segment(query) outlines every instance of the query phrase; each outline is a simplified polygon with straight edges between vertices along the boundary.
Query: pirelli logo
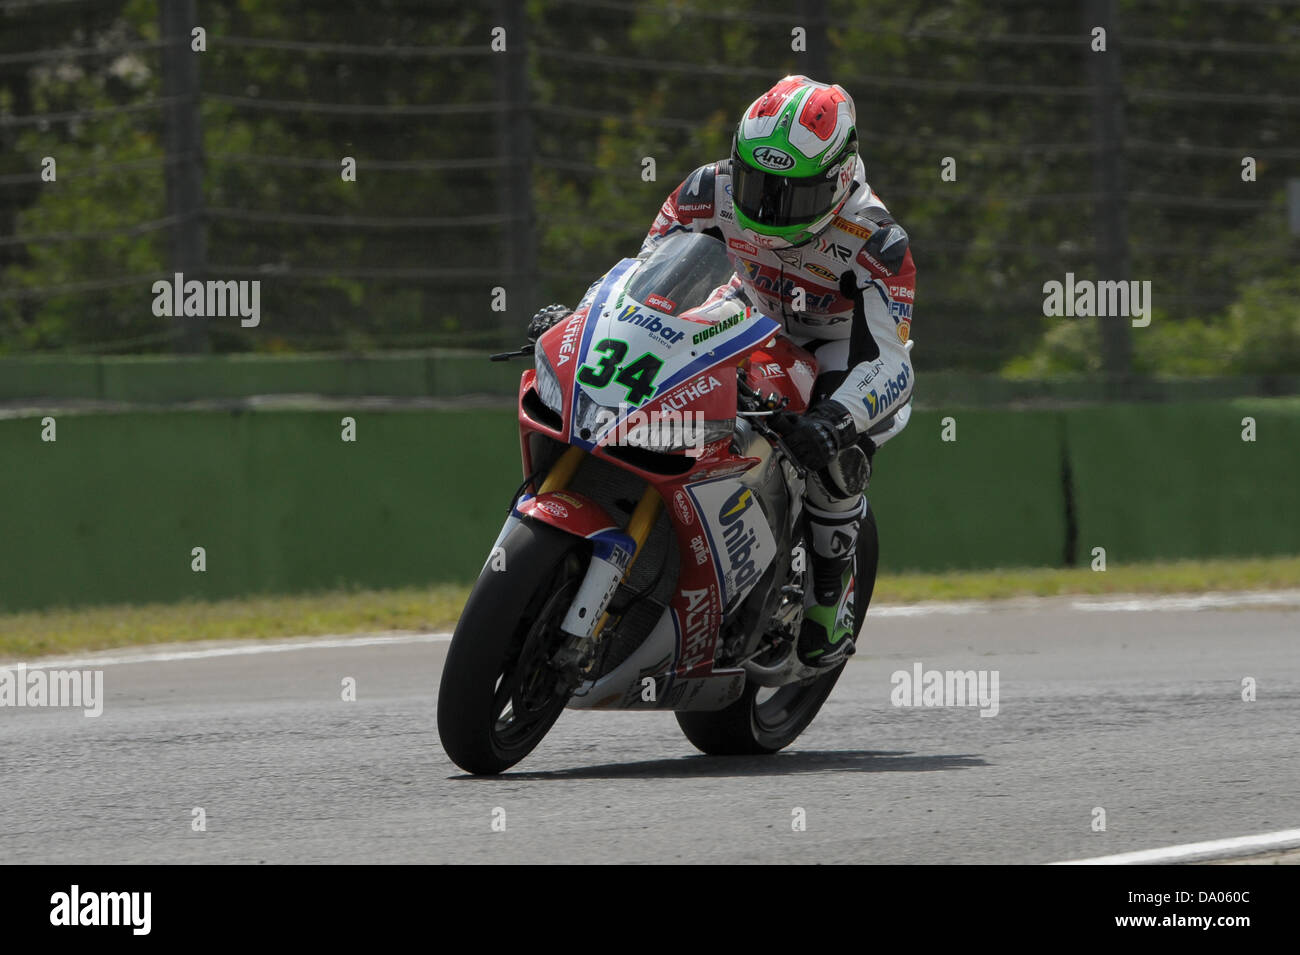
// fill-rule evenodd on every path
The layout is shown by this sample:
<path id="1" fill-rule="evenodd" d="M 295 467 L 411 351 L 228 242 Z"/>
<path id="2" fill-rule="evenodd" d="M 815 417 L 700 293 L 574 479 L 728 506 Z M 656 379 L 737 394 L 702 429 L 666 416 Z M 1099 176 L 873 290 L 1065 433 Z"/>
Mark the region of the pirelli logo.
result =
<path id="1" fill-rule="evenodd" d="M 834 226 L 844 232 L 865 240 L 870 237 L 870 232 L 861 226 L 837 215 L 833 221 Z"/>

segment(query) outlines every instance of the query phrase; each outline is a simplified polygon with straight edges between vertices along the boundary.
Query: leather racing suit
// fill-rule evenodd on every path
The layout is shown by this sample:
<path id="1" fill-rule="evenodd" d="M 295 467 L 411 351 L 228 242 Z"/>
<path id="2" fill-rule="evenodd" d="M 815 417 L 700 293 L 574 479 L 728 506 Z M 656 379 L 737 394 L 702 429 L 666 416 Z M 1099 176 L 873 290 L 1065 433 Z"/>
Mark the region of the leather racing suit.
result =
<path id="1" fill-rule="evenodd" d="M 762 312 L 782 322 L 791 339 L 817 356 L 819 371 L 812 403 L 832 398 L 850 412 L 869 465 L 876 450 L 905 427 L 910 416 L 914 376 L 908 348 L 916 272 L 906 236 L 868 184 L 861 158 L 857 160 L 851 194 L 838 214 L 816 237 L 793 248 L 764 248 L 763 238 L 737 226 L 731 196 L 730 159 L 696 168 L 666 200 L 642 244 L 643 255 L 674 231 L 706 232 L 724 241 L 736 272 L 731 284 Z M 805 498 L 812 540 L 814 572 L 819 560 L 833 578 L 856 550 L 859 526 L 869 513 L 861 491 L 866 480 L 843 482 L 833 466 L 809 477 Z M 872 550 L 869 568 L 858 569 L 874 578 L 876 554 Z"/>

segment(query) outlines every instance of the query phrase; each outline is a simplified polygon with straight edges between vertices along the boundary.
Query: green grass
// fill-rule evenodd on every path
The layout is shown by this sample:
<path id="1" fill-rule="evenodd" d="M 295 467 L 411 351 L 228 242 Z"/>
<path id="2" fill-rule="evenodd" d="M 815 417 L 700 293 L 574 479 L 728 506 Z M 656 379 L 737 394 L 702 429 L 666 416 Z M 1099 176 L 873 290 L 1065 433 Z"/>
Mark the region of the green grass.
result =
<path id="1" fill-rule="evenodd" d="M 0 657 L 12 658 L 183 641 L 280 638 L 292 636 L 359 633 L 392 630 L 447 630 L 453 625 L 467 596 L 468 586 L 440 585 L 433 587 L 241 598 L 212 602 L 115 606 L 0 614 Z M 910 603 L 927 600 L 986 599 L 1074 594 L 1142 593 L 1192 593 L 1213 590 L 1256 590 L 1300 587 L 1300 557 L 1143 563 L 1096 573 L 1088 569 L 1016 569 L 950 573 L 882 575 L 877 583 L 873 604 Z"/>
<path id="2" fill-rule="evenodd" d="M 1073 569 L 1019 569 L 880 576 L 872 603 L 910 603 L 926 600 L 987 599 L 1039 596 L 1138 593 L 1196 593 L 1208 591 L 1300 588 L 1300 557 L 1268 558 L 1200 560 L 1135 564 L 1127 566 L 1110 565 L 1106 572 L 1095 572 L 1086 567 Z"/>
<path id="3" fill-rule="evenodd" d="M 0 615 L 0 657 L 20 657 L 184 641 L 281 638 L 293 636 L 360 633 L 390 630 L 443 630 L 454 624 L 468 594 L 468 586 L 440 585 L 429 588 L 338 592 L 285 596 L 262 596 L 207 602 L 105 606 L 91 608 L 61 609 Z"/>

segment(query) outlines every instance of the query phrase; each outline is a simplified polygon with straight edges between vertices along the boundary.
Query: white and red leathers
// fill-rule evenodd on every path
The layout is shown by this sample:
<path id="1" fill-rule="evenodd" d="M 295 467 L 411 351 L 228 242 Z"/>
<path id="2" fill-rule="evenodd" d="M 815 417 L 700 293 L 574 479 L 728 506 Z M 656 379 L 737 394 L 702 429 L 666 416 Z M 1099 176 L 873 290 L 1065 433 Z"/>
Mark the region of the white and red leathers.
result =
<path id="1" fill-rule="evenodd" d="M 852 193 L 829 225 L 809 241 L 793 248 L 763 248 L 764 238 L 737 226 L 731 197 L 730 160 L 724 160 L 698 168 L 667 198 L 642 245 L 643 254 L 674 231 L 712 232 L 724 241 L 737 274 L 732 283 L 762 312 L 783 322 L 791 339 L 816 354 L 820 370 L 816 397 L 834 399 L 851 413 L 859 434 L 870 437 L 869 453 L 904 428 L 909 417 L 914 375 L 908 352 L 915 272 L 910 250 L 886 247 L 873 255 L 864 249 L 873 233 L 894 223 L 885 205 L 866 183 L 863 163 L 857 159 Z M 882 259 L 896 266 L 892 272 Z"/>

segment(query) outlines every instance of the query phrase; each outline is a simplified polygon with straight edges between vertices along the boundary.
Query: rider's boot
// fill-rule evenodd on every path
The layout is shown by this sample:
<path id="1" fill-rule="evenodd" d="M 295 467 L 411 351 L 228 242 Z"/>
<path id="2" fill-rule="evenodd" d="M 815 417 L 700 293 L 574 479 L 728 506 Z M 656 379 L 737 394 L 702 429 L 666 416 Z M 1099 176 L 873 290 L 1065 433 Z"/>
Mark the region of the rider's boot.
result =
<path id="1" fill-rule="evenodd" d="M 808 555 L 811 573 L 812 602 L 807 604 L 797 647 L 799 659 L 807 665 L 822 668 L 836 667 L 853 653 L 857 622 L 854 618 L 854 560 L 860 523 L 866 512 L 865 501 L 861 494 L 841 500 L 830 500 L 810 488 L 805 503 L 811 545 Z"/>

